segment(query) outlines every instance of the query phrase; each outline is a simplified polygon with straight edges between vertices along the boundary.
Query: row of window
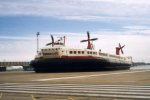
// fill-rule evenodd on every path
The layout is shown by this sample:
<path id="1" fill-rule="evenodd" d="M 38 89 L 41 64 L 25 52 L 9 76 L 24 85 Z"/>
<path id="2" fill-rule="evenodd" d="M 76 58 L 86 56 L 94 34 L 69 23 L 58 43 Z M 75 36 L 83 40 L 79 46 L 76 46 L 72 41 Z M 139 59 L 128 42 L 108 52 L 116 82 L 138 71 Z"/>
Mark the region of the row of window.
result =
<path id="1" fill-rule="evenodd" d="M 85 54 L 85 52 L 83 51 L 69 51 L 69 54 Z M 60 48 L 54 48 L 50 49 L 42 49 L 42 51 L 47 51 L 60 50 Z M 97 52 L 87 51 L 87 54 L 92 54 L 97 55 Z M 62 50 L 62 52 L 63 52 L 63 51 Z"/>
<path id="2" fill-rule="evenodd" d="M 83 51 L 69 51 L 69 54 L 85 54 L 85 52 Z M 90 54 L 97 55 L 97 52 L 87 51 L 87 54 Z M 124 59 L 121 57 L 113 55 L 108 55 L 111 57 Z M 107 54 L 99 53 L 99 55 L 106 56 L 107 56 Z"/>
<path id="3" fill-rule="evenodd" d="M 52 53 L 43 53 L 43 55 L 58 55 L 58 52 L 54 52 Z"/>
<path id="4" fill-rule="evenodd" d="M 84 51 L 69 51 L 70 54 L 84 54 Z"/>
<path id="5" fill-rule="evenodd" d="M 85 52 L 83 51 L 69 51 L 70 54 L 85 54 Z M 50 49 L 42 49 L 42 51 L 47 51 L 60 50 L 60 48 L 54 48 Z M 97 52 L 87 51 L 87 54 L 92 54 L 97 55 Z M 63 51 L 62 50 L 62 52 L 63 52 Z"/>
<path id="6" fill-rule="evenodd" d="M 69 51 L 69 54 L 85 54 L 85 52 L 83 51 Z M 87 54 L 92 54 L 97 55 L 97 52 L 87 51 Z"/>
<path id="7" fill-rule="evenodd" d="M 85 51 L 69 51 L 69 54 L 85 54 Z M 54 52 L 52 53 L 43 53 L 43 55 L 58 55 L 58 52 Z M 87 54 L 90 54 L 97 55 L 97 52 L 89 51 L 87 51 Z M 118 58 L 124 59 L 124 58 L 117 56 L 113 55 L 109 55 L 109 57 Z M 107 54 L 99 53 L 99 55 L 106 56 L 107 56 Z M 63 50 L 62 52 L 64 52 Z"/>
<path id="8" fill-rule="evenodd" d="M 53 50 L 51 51 L 56 50 L 60 50 L 60 48 L 53 48 L 51 49 L 42 49 L 42 51 L 50 51 Z"/>
<path id="9" fill-rule="evenodd" d="M 69 54 L 85 54 L 85 51 L 69 51 Z M 87 51 L 87 54 L 90 54 L 97 55 L 97 52 L 89 51 Z M 53 53 L 45 53 L 42 55 L 53 55 Z M 42 49 L 45 50 L 49 50 L 47 49 Z M 63 50 L 62 52 L 64 52 Z"/>

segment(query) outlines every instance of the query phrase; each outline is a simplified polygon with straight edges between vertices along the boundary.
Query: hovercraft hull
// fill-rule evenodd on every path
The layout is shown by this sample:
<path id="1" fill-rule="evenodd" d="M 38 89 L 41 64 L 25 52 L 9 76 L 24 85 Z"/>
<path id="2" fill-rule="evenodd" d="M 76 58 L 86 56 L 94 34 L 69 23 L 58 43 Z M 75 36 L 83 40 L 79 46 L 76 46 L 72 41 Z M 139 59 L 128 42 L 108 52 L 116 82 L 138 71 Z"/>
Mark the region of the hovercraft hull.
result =
<path id="1" fill-rule="evenodd" d="M 130 69 L 131 64 L 125 63 L 110 62 L 110 61 L 106 59 L 90 58 L 46 58 L 48 59 L 32 60 L 30 63 L 30 64 L 33 68 L 35 72 L 58 72 L 75 71 L 91 71 L 108 70 L 115 70 Z"/>

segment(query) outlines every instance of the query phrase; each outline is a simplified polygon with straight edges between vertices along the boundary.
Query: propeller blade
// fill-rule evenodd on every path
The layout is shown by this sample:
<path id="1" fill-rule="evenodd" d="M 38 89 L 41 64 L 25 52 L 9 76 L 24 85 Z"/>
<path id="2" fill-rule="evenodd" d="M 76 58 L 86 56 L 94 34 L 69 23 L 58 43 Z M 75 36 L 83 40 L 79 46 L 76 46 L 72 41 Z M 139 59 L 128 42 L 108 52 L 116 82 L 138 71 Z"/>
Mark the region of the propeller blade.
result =
<path id="1" fill-rule="evenodd" d="M 121 53 L 124 54 L 122 47 L 121 49 Z"/>
<path id="2" fill-rule="evenodd" d="M 120 48 L 124 48 L 126 46 L 124 45 Z"/>
<path id="3" fill-rule="evenodd" d="M 123 53 L 124 55 L 123 49 L 125 46 L 124 44 L 121 48 L 122 55 Z"/>
<path id="4" fill-rule="evenodd" d="M 51 43 L 47 43 L 46 46 L 53 44 Z"/>
<path id="5" fill-rule="evenodd" d="M 125 46 L 126 45 L 121 46 L 120 42 L 119 44 L 119 47 L 121 51 L 122 54 L 124 54 L 123 49 Z"/>
<path id="6" fill-rule="evenodd" d="M 90 39 L 90 35 L 88 31 L 87 32 L 88 39 Z"/>
<path id="7" fill-rule="evenodd" d="M 119 47 L 121 50 L 121 44 L 119 42 Z"/>
<path id="8" fill-rule="evenodd" d="M 54 43 L 54 40 L 53 35 L 51 35 L 52 43 Z"/>
<path id="9" fill-rule="evenodd" d="M 98 38 L 92 38 L 94 39 L 89 39 L 92 41 L 98 40 Z"/>
<path id="10" fill-rule="evenodd" d="M 82 40 L 79 42 L 87 42 L 89 40 Z"/>

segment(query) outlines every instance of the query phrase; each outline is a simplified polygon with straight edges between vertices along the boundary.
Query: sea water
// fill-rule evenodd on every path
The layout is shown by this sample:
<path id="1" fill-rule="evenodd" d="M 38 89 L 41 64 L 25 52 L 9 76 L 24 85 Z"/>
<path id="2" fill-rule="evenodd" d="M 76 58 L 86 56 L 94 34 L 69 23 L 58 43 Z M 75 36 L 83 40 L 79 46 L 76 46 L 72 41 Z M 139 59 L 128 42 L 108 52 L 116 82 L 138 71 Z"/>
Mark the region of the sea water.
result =
<path id="1" fill-rule="evenodd" d="M 135 69 L 150 69 L 150 65 L 140 65 L 136 66 L 129 68 L 134 70 Z"/>

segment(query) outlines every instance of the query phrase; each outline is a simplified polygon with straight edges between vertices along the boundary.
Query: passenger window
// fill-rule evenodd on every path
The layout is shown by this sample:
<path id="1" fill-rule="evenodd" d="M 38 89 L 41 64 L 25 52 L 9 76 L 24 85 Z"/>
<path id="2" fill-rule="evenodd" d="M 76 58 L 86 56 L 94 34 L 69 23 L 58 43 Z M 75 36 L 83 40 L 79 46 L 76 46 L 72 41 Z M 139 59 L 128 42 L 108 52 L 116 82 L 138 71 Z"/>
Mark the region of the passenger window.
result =
<path id="1" fill-rule="evenodd" d="M 84 51 L 82 51 L 82 54 L 84 54 Z"/>
<path id="2" fill-rule="evenodd" d="M 80 52 L 82 51 L 78 51 L 78 54 L 82 53 Z"/>
<path id="3" fill-rule="evenodd" d="M 68 53 L 72 54 L 74 52 L 71 51 Z"/>

